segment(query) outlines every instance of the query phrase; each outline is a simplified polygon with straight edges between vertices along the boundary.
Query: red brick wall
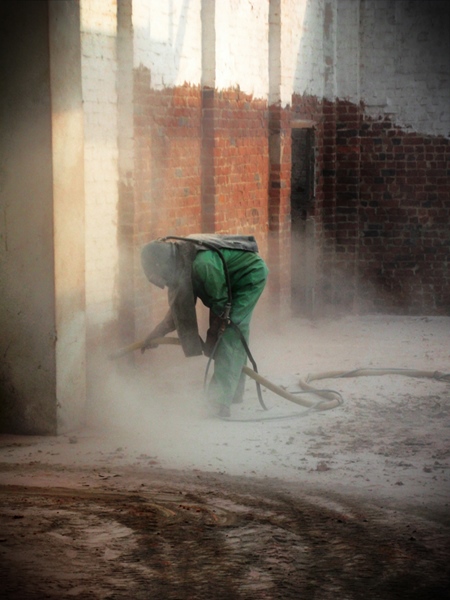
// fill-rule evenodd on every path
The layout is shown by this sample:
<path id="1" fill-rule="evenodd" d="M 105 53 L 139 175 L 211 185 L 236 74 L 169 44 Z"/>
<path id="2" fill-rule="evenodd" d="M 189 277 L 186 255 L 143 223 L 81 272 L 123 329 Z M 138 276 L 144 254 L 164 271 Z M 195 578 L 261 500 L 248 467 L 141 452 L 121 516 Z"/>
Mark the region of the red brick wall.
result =
<path id="1" fill-rule="evenodd" d="M 201 143 L 201 97 L 200 88 L 187 86 L 159 91 L 147 89 L 143 102 L 143 113 L 136 115 L 136 138 L 139 142 L 142 165 L 136 175 L 141 184 L 138 230 L 142 241 L 169 234 L 185 235 L 200 228 L 201 167 L 200 163 Z"/>
<path id="2" fill-rule="evenodd" d="M 143 276 L 140 261 L 140 248 L 148 241 L 164 235 L 186 235 L 197 232 L 247 233 L 254 234 L 258 241 L 262 256 L 267 257 L 268 206 L 267 199 L 269 171 L 267 106 L 265 102 L 257 101 L 237 90 L 218 91 L 189 86 L 160 90 L 151 89 L 149 70 L 139 68 L 135 73 L 134 100 L 135 112 L 135 201 L 133 239 L 135 250 L 135 305 L 137 330 L 142 331 L 147 323 L 158 318 L 167 307 L 165 298 L 153 290 Z"/>
<path id="3" fill-rule="evenodd" d="M 135 115 L 134 119 L 135 141 L 135 214 L 133 237 L 135 252 L 135 304 L 137 329 L 142 330 L 142 323 L 149 323 L 151 312 L 160 313 L 167 308 L 165 299 L 154 293 L 143 274 L 140 262 L 140 250 L 144 244 L 158 237 L 169 235 L 184 235 L 201 230 L 201 92 L 199 88 L 186 85 L 179 88 L 167 88 L 161 91 L 150 88 L 150 72 L 144 68 L 135 71 L 134 97 Z"/>
<path id="4" fill-rule="evenodd" d="M 268 210 L 267 201 L 268 175 L 267 104 L 261 100 L 253 101 L 252 97 L 237 90 L 216 91 L 212 90 L 204 90 L 203 137 L 204 150 L 203 163 L 204 184 L 203 189 L 203 226 L 205 231 L 240 233 L 254 234 L 259 241 L 261 252 L 265 253 L 267 233 Z"/>
<path id="5" fill-rule="evenodd" d="M 149 286 L 143 277 L 138 256 L 140 247 L 150 239 L 167 234 L 183 235 L 198 231 L 254 233 L 271 269 L 270 292 L 279 304 L 289 300 L 291 119 L 314 121 L 316 152 L 315 201 L 310 213 L 315 221 L 316 267 L 316 300 L 318 307 L 328 305 L 347 311 L 356 309 L 408 313 L 447 313 L 450 306 L 450 278 L 447 265 L 450 252 L 450 238 L 447 225 L 450 217 L 448 172 L 449 146 L 447 139 L 404 132 L 387 119 L 373 120 L 365 117 L 362 107 L 343 101 L 334 103 L 295 95 L 291 111 L 257 101 L 237 90 L 217 91 L 188 86 L 158 91 L 150 89 L 150 72 L 141 68 L 135 72 L 135 194 L 133 240 L 135 249 L 136 309 L 139 321 L 149 319 Z"/>
<path id="6" fill-rule="evenodd" d="M 448 267 L 450 252 L 450 237 L 448 225 L 450 218 L 449 169 L 450 147 L 448 139 L 405 132 L 388 119 L 376 120 L 365 117 L 363 108 L 346 101 L 319 103 L 310 98 L 294 97 L 293 112 L 295 117 L 316 121 L 316 196 L 315 213 L 317 238 L 319 282 L 317 290 L 321 302 L 347 311 L 355 309 L 410 314 L 448 314 L 450 306 L 450 273 Z"/>
<path id="7" fill-rule="evenodd" d="M 333 268 L 333 286 L 335 290 L 333 301 L 337 302 L 346 308 L 353 308 L 357 298 L 357 278 L 359 239 L 359 225 L 358 221 L 360 185 L 360 148 L 359 137 L 360 115 L 358 108 L 351 103 L 339 102 L 336 104 L 335 123 L 336 128 L 335 153 L 335 198 L 334 219 L 335 249 Z"/>
<path id="8" fill-rule="evenodd" d="M 418 314 L 423 312 L 448 314 L 450 307 L 450 273 L 449 269 L 450 249 L 450 184 L 449 180 L 450 150 L 449 139 L 404 132 L 387 119 L 375 121 L 367 119 L 361 125 L 360 239 L 359 272 L 362 298 L 377 309 Z"/>

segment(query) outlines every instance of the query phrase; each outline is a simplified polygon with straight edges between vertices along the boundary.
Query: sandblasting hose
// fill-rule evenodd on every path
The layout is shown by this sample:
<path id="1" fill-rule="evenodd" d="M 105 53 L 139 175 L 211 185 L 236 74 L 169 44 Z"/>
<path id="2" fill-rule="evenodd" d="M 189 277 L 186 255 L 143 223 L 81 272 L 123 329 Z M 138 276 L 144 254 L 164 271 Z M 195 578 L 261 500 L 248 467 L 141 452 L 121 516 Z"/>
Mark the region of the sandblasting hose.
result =
<path id="1" fill-rule="evenodd" d="M 319 390 L 300 380 L 299 384 L 303 391 L 302 394 L 312 394 L 323 399 L 317 402 L 310 398 L 289 392 L 285 389 L 273 383 L 249 367 L 244 366 L 242 370 L 247 375 L 264 387 L 276 394 L 298 405 L 319 410 L 327 410 L 335 408 L 343 403 L 342 397 L 338 392 L 331 390 Z M 142 340 L 120 349 L 109 355 L 109 359 L 114 360 L 134 351 L 141 349 L 144 345 L 144 341 Z M 162 337 L 151 340 L 155 347 L 161 345 L 180 345 L 179 339 L 171 337 Z"/>
<path id="2" fill-rule="evenodd" d="M 298 384 L 303 391 L 296 394 L 274 384 L 258 373 L 244 365 L 242 371 L 259 384 L 276 394 L 298 405 L 321 411 L 335 408 L 343 403 L 342 397 L 337 391 L 331 390 L 317 389 L 311 386 L 309 382 L 325 379 L 340 378 L 347 378 L 365 376 L 400 375 L 410 377 L 431 379 L 443 382 L 450 383 L 450 374 L 437 371 L 429 371 L 412 369 L 392 368 L 364 368 L 347 371 L 332 371 L 308 375 L 305 381 L 299 380 Z M 138 341 L 109 355 L 109 359 L 116 359 L 136 350 L 141 349 L 144 345 L 144 341 Z M 155 347 L 159 345 L 180 345 L 179 339 L 171 337 L 162 337 L 153 339 Z M 309 394 L 323 399 L 318 401 L 297 394 Z"/>
<path id="3" fill-rule="evenodd" d="M 299 396 L 288 391 L 281 387 L 274 384 L 267 379 L 246 366 L 243 366 L 243 372 L 266 388 L 278 395 L 298 405 L 319 410 L 327 410 L 335 408 L 343 403 L 341 395 L 337 392 L 333 390 L 319 390 L 300 380 L 299 384 L 303 392 L 312 394 L 324 400 L 318 402 L 303 396 Z"/>
<path id="4" fill-rule="evenodd" d="M 445 373 L 437 371 L 428 371 L 411 369 L 397 368 L 361 368 L 349 371 L 334 371 L 326 372 L 314 375 L 308 375 L 306 381 L 316 381 L 321 379 L 340 378 L 347 378 L 364 376 L 389 375 L 401 375 L 409 377 L 434 379 L 435 380 L 450 383 L 450 373 Z M 302 382 L 299 383 L 303 388 Z M 308 388 L 307 384 L 303 384 Z"/>

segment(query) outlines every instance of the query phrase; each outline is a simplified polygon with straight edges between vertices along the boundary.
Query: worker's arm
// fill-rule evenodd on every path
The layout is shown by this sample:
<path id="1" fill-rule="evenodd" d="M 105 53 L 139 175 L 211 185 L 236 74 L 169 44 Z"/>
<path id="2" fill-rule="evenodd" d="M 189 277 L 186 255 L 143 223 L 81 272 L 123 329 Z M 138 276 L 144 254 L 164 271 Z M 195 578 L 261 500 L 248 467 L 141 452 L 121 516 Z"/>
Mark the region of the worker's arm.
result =
<path id="1" fill-rule="evenodd" d="M 146 349 L 152 348 L 156 348 L 158 344 L 153 344 L 152 340 L 160 337 L 164 337 L 168 333 L 173 332 L 176 328 L 170 309 L 164 318 L 150 333 L 146 338 L 141 348 L 141 352 L 145 352 Z"/>

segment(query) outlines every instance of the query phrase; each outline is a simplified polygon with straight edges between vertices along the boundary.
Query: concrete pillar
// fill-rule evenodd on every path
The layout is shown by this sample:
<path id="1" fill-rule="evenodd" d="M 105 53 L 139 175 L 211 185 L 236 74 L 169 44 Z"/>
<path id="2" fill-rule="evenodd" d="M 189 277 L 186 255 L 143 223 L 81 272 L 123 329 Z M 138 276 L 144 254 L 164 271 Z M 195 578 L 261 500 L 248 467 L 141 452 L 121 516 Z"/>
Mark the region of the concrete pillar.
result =
<path id="1" fill-rule="evenodd" d="M 201 8 L 202 30 L 202 75 L 201 79 L 202 89 L 202 140 L 201 163 L 202 172 L 201 203 L 201 219 L 203 232 L 214 232 L 216 228 L 215 224 L 216 216 L 216 186 L 215 182 L 216 172 L 216 163 L 214 154 L 215 144 L 215 120 L 216 116 L 215 105 L 216 92 L 215 88 L 216 78 L 216 9 L 214 0 L 202 0 Z"/>
<path id="2" fill-rule="evenodd" d="M 290 112 L 289 108 L 283 108 L 282 89 L 283 78 L 282 65 L 282 50 L 283 4 L 280 0 L 271 0 L 269 7 L 269 188 L 269 236 L 268 240 L 269 256 L 268 262 L 271 273 L 269 284 L 274 315 L 281 317 L 288 312 L 290 305 L 290 198 L 291 150 Z"/>
<path id="3" fill-rule="evenodd" d="M 118 170 L 119 174 L 118 207 L 119 282 L 119 288 L 118 335 L 121 345 L 128 345 L 136 339 L 135 327 L 135 295 L 134 282 L 135 270 L 140 269 L 140 256 L 135 244 L 134 156 L 134 136 L 133 105 L 134 101 L 133 60 L 132 0 L 121 0 L 117 5 L 117 38 L 116 42 L 117 62 L 117 90 Z"/>
<path id="4" fill-rule="evenodd" d="M 85 361 L 86 339 L 85 304 L 84 170 L 83 141 L 83 119 L 81 85 L 81 61 L 79 4 L 68 0 L 49 2 L 49 32 L 52 146 L 53 202 L 55 313 L 56 335 L 55 347 L 56 375 L 57 425 L 58 433 L 74 428 L 83 421 L 86 396 L 86 368 Z"/>
<path id="5" fill-rule="evenodd" d="M 52 2 L 11 2 L 2 2 L 0 12 L 0 111 L 2 116 L 0 139 L 0 260 L 2 289 L 0 295 L 0 396 L 0 432 L 31 434 L 53 434 L 75 428 L 82 421 L 85 401 L 84 335 L 84 271 L 83 158 L 81 106 L 79 22 L 78 3 L 68 1 Z"/>

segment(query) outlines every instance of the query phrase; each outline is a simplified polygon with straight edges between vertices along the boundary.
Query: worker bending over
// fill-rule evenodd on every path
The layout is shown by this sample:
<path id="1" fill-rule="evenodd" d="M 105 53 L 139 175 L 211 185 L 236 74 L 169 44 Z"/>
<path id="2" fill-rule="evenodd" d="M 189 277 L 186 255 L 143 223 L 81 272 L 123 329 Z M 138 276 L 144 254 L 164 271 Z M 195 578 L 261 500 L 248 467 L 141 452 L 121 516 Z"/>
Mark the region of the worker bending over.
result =
<path id="1" fill-rule="evenodd" d="M 214 358 L 214 373 L 209 389 L 209 397 L 215 416 L 229 417 L 231 403 L 242 402 L 245 384 L 245 375 L 241 372 L 247 358 L 246 351 L 240 333 L 248 344 L 251 317 L 256 304 L 265 286 L 268 272 L 267 266 L 258 253 L 258 249 L 254 236 L 200 234 L 182 238 L 164 238 L 153 241 L 143 247 L 141 255 L 143 269 L 149 281 L 161 288 L 168 287 L 169 312 L 146 338 L 142 350 L 154 347 L 153 340 L 176 330 L 186 357 L 206 354 Z M 210 310 L 210 320 L 205 342 L 200 338 L 195 306 L 198 297 Z"/>

